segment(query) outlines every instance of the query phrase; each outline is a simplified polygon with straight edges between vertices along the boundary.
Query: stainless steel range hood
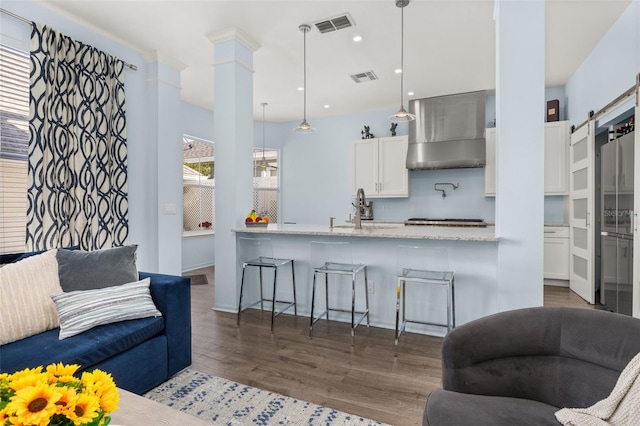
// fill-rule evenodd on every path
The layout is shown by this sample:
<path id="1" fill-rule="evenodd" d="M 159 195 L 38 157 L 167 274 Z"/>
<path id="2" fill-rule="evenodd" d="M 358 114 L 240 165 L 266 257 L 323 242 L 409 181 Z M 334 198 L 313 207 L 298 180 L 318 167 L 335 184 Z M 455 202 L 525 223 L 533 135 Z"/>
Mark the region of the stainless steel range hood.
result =
<path id="1" fill-rule="evenodd" d="M 409 122 L 409 143 L 406 165 L 409 170 L 422 169 L 437 169 L 483 167 L 486 163 L 485 136 L 485 91 L 479 91 L 413 100 L 409 101 L 409 112 L 416 115 L 416 120 Z"/>

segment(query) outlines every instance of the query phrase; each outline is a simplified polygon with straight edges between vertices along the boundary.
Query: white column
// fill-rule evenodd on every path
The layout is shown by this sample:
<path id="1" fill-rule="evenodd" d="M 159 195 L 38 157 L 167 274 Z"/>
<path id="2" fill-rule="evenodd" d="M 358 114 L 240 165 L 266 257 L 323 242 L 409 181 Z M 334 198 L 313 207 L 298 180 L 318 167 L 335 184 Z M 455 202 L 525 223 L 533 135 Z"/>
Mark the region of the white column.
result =
<path id="1" fill-rule="evenodd" d="M 240 266 L 237 261 L 236 244 L 236 236 L 230 229 L 244 226 L 244 218 L 253 206 L 252 154 L 253 148 L 253 52 L 260 47 L 257 43 L 236 27 L 222 33 L 211 34 L 207 37 L 214 45 L 214 106 L 215 192 L 215 298 L 214 309 L 236 312 L 240 282 Z"/>
<path id="2" fill-rule="evenodd" d="M 496 0 L 495 9 L 496 37 L 496 117 L 497 121 L 496 222 L 496 232 L 499 238 L 497 274 L 498 282 L 497 311 L 543 305 L 543 243 L 544 209 L 544 124 L 541 118 L 545 105 L 545 6 L 543 0 Z"/>
<path id="3" fill-rule="evenodd" d="M 182 217 L 183 196 L 182 185 L 182 140 L 181 125 L 179 121 L 181 104 L 180 93 L 180 72 L 185 66 L 181 63 L 165 57 L 160 57 L 156 52 L 145 55 L 147 74 L 148 104 L 150 141 L 147 158 L 151 164 L 149 182 L 156 183 L 148 187 L 147 197 L 151 205 L 157 206 L 157 223 L 151 224 L 150 235 L 154 236 L 156 247 L 146 249 L 152 253 L 150 270 L 173 275 L 181 275 L 182 271 L 181 251 L 183 222 Z"/>

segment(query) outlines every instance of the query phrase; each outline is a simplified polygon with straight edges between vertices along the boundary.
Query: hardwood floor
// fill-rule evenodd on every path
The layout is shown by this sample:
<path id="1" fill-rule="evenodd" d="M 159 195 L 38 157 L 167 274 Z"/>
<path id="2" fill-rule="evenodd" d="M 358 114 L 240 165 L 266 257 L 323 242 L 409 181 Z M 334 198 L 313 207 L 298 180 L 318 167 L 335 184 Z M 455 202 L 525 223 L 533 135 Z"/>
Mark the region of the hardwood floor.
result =
<path id="1" fill-rule="evenodd" d="M 398 358 L 394 356 L 394 331 L 385 329 L 360 327 L 356 333 L 356 345 L 352 348 L 348 324 L 344 323 L 320 321 L 314 328 L 314 339 L 308 337 L 308 318 L 283 315 L 276 318 L 275 331 L 270 333 L 270 314 L 251 309 L 243 313 L 241 327 L 236 327 L 236 314 L 212 311 L 214 299 L 214 276 L 212 267 L 188 272 L 184 275 L 206 274 L 209 285 L 192 285 L 193 369 L 235 381 L 394 425 L 421 425 L 423 408 L 429 393 L 441 385 L 441 338 L 409 333 L 402 336 Z M 545 286 L 545 304 L 590 307 L 567 288 Z"/>

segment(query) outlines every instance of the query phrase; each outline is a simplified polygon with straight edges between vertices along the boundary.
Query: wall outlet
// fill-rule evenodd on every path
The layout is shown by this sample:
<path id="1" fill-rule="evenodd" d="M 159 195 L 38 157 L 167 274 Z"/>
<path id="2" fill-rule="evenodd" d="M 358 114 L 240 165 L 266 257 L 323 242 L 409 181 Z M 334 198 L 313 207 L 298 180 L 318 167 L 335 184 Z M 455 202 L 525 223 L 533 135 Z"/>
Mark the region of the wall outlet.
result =
<path id="1" fill-rule="evenodd" d="M 367 283 L 367 290 L 369 294 L 373 294 L 374 292 L 374 282 L 370 280 L 368 280 Z"/>

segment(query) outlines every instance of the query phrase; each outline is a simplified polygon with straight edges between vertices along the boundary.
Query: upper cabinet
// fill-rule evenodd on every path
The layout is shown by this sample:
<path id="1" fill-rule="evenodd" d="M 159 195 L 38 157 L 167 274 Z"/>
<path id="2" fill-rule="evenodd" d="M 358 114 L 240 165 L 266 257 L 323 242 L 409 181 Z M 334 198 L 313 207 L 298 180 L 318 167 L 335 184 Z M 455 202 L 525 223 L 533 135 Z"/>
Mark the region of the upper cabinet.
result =
<path id="1" fill-rule="evenodd" d="M 544 162 L 545 166 L 544 177 L 544 191 L 545 195 L 567 195 L 569 192 L 569 149 L 570 127 L 568 120 L 555 122 L 545 123 L 544 136 Z"/>
<path id="2" fill-rule="evenodd" d="M 352 195 L 356 196 L 357 188 L 363 188 L 367 198 L 402 197 L 408 197 L 408 171 L 406 167 L 406 160 L 408 144 L 408 136 L 398 136 L 396 137 L 365 139 L 359 140 L 353 143 L 353 156 Z"/>
<path id="3" fill-rule="evenodd" d="M 568 121 L 553 122 L 545 123 L 544 130 L 544 195 L 567 195 L 569 192 L 569 146 L 570 126 Z M 485 170 L 485 196 L 495 196 L 496 145 L 495 128 L 486 129 L 486 154 L 487 156 Z"/>
<path id="4" fill-rule="evenodd" d="M 496 128 L 488 128 L 485 130 L 486 148 L 485 180 L 485 196 L 495 196 L 496 178 Z"/>

